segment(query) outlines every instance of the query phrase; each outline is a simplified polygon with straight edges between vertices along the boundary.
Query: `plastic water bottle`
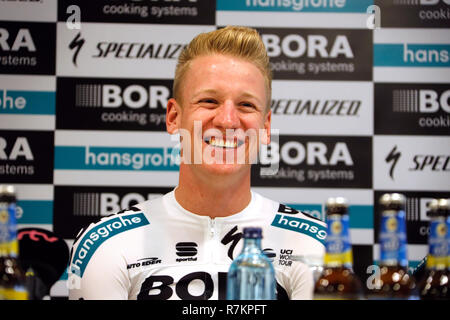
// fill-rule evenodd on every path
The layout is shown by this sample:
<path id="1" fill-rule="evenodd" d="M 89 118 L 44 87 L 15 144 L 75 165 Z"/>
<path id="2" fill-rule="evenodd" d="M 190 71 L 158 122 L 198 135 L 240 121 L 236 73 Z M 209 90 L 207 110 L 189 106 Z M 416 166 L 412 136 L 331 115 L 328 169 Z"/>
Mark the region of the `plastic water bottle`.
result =
<path id="1" fill-rule="evenodd" d="M 262 232 L 261 228 L 252 227 L 244 228 L 244 242 L 243 249 L 239 256 L 233 261 L 228 272 L 227 281 L 227 300 L 275 300 L 276 296 L 275 292 L 276 288 L 275 271 L 271 262 L 261 249 L 261 244 Z"/>

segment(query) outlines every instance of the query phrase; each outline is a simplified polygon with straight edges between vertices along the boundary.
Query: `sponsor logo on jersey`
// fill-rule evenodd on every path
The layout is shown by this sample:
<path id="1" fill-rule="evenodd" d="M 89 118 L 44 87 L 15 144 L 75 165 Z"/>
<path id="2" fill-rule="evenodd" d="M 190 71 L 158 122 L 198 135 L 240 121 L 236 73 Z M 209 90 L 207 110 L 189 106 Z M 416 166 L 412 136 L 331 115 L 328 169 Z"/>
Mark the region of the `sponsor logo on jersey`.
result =
<path id="1" fill-rule="evenodd" d="M 162 260 L 156 257 L 150 257 L 148 258 L 138 259 L 137 262 L 133 263 L 127 265 L 127 269 L 139 268 L 140 267 L 149 266 L 157 264 L 161 264 Z"/>
<path id="2" fill-rule="evenodd" d="M 178 262 L 193 261 L 197 261 L 197 257 L 194 256 L 196 256 L 198 251 L 197 250 L 198 245 L 194 242 L 180 242 L 176 244 L 176 255 L 180 257 L 175 260 Z"/>
<path id="3" fill-rule="evenodd" d="M 280 252 L 280 256 L 278 261 L 278 265 L 290 267 L 292 266 L 293 256 L 292 257 L 293 251 L 292 249 L 281 249 Z"/>
<path id="4" fill-rule="evenodd" d="M 364 13 L 369 5 L 373 3 L 373 0 L 316 0 L 312 1 L 306 0 L 285 0 L 281 1 L 253 0 L 217 0 L 217 10 L 246 11 L 277 12 L 313 12 L 318 13 L 323 12 L 350 13 Z"/>
<path id="5" fill-rule="evenodd" d="M 285 229 L 304 234 L 324 244 L 327 233 L 326 231 L 326 227 L 308 220 L 289 216 L 277 214 L 272 222 L 272 226 Z"/>
<path id="6" fill-rule="evenodd" d="M 127 231 L 150 224 L 149 222 L 143 213 L 135 213 L 137 214 L 124 215 L 126 216 L 121 215 L 107 220 L 98 224 L 88 231 L 79 242 L 78 246 L 73 256 L 70 272 L 81 277 L 82 277 L 89 262 L 96 250 L 107 240 L 123 232 Z"/>

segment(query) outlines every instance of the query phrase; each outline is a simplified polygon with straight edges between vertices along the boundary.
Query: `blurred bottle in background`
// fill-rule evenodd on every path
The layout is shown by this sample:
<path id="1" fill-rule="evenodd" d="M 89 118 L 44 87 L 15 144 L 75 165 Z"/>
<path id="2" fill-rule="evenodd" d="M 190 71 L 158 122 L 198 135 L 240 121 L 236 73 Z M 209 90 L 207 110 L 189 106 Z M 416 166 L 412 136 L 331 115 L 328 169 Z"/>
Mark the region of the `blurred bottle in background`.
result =
<path id="1" fill-rule="evenodd" d="M 414 300 L 418 299 L 416 284 L 414 277 L 408 274 L 407 241 L 405 205 L 406 200 L 404 195 L 396 193 L 382 195 L 380 199 L 381 213 L 379 235 L 380 253 L 380 257 L 378 265 L 380 269 L 379 277 L 373 287 L 369 288 L 368 297 L 370 299 Z"/>
<path id="2" fill-rule="evenodd" d="M 314 300 L 343 299 L 355 300 L 364 298 L 362 285 L 359 279 L 353 272 L 353 260 L 352 249 L 349 232 L 349 225 L 348 204 L 346 199 L 341 197 L 329 198 L 326 203 L 327 234 L 326 243 L 326 250 L 323 271 L 315 283 L 314 296 Z"/>
<path id="3" fill-rule="evenodd" d="M 448 261 L 448 231 L 447 220 L 449 216 L 450 208 L 450 203 L 449 199 L 434 199 L 429 205 L 427 214 L 430 218 L 429 227 L 430 231 L 428 240 L 429 248 L 426 264 L 425 273 L 419 284 L 419 292 L 421 300 L 445 300 L 450 299 L 449 286 Z"/>
<path id="4" fill-rule="evenodd" d="M 274 267 L 269 259 L 263 252 L 261 247 L 262 229 L 255 227 L 244 228 L 244 240 L 242 252 L 234 259 L 229 269 L 227 277 L 227 300 L 276 300 L 276 284 Z"/>
<path id="5" fill-rule="evenodd" d="M 16 197 L 14 187 L 10 185 L 0 185 L 0 300 L 28 300 L 28 295 L 25 284 L 26 278 L 25 273 L 22 269 L 18 260 L 19 254 L 19 246 L 17 236 L 16 209 Z"/>

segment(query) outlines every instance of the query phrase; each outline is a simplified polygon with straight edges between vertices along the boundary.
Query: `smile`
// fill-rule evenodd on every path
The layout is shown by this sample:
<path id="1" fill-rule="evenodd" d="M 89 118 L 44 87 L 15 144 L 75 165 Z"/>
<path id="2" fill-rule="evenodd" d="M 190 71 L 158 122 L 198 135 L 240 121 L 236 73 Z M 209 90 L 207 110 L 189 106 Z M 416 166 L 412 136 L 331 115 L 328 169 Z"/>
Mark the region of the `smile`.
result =
<path id="1" fill-rule="evenodd" d="M 213 137 L 207 137 L 204 139 L 205 143 L 206 143 L 211 146 L 221 148 L 236 148 L 240 146 L 245 143 L 243 141 L 236 138 L 232 140 L 226 140 L 212 136 Z"/>

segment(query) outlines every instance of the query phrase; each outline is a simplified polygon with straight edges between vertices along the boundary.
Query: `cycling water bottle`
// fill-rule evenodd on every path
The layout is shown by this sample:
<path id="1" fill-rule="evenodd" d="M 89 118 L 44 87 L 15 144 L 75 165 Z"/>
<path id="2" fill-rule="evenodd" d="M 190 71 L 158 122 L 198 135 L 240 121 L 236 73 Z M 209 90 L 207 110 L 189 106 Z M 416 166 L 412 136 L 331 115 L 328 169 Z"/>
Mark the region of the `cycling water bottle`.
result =
<path id="1" fill-rule="evenodd" d="M 233 261 L 229 269 L 227 279 L 227 300 L 274 300 L 276 295 L 275 291 L 276 287 L 275 273 L 274 268 L 271 262 L 263 252 L 261 248 L 262 231 L 261 228 L 251 227 L 244 229 L 244 242 L 243 249 L 239 256 Z"/>

